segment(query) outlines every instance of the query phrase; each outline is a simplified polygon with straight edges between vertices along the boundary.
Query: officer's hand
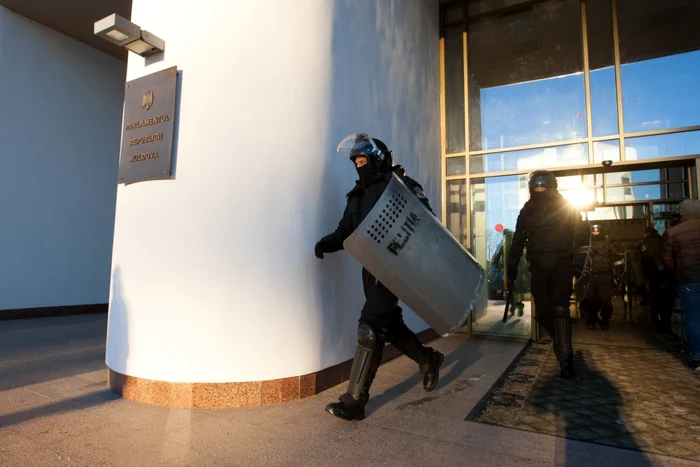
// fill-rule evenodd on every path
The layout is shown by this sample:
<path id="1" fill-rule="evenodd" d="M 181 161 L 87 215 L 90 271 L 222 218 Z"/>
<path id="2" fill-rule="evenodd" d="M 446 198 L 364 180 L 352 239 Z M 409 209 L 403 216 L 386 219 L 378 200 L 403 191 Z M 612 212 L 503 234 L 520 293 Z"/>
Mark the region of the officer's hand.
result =
<path id="1" fill-rule="evenodd" d="M 511 279 L 505 284 L 504 289 L 507 292 L 513 290 L 514 286 L 515 279 Z"/>
<path id="2" fill-rule="evenodd" d="M 314 249 L 315 255 L 318 259 L 324 259 L 324 253 L 321 240 L 318 242 L 317 242 Z"/>

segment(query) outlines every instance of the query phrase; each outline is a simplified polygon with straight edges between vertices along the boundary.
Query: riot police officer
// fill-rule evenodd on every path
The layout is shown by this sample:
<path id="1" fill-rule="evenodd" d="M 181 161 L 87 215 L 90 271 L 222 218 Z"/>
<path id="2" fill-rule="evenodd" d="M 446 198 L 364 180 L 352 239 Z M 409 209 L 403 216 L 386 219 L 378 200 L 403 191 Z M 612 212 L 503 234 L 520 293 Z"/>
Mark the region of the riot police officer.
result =
<path id="1" fill-rule="evenodd" d="M 664 334 L 672 334 L 671 318 L 673 312 L 674 296 L 672 284 L 672 279 L 667 273 L 664 268 L 662 256 L 663 244 L 663 239 L 653 227 L 649 227 L 645 230 L 644 237 L 640 243 L 642 267 L 644 276 L 649 283 L 651 291 L 650 298 L 650 309 L 651 321 L 657 332 Z"/>
<path id="2" fill-rule="evenodd" d="M 581 303 L 581 308 L 585 311 L 588 329 L 594 329 L 600 313 L 601 317 L 600 324 L 602 330 L 607 331 L 613 311 L 612 300 L 614 289 L 614 281 L 613 264 L 615 254 L 609 241 L 605 235 L 601 224 L 593 224 L 591 228 L 591 241 L 587 264 L 588 278 L 584 297 Z"/>
<path id="3" fill-rule="evenodd" d="M 530 198 L 519 213 L 513 238 L 511 254 L 508 261 L 508 268 L 511 272 L 508 287 L 512 288 L 517 272 L 517 268 L 525 246 L 527 250 L 527 259 L 530 263 L 531 281 L 531 290 L 535 302 L 537 322 L 544 326 L 554 341 L 554 349 L 560 364 L 561 376 L 565 378 L 575 377 L 571 331 L 571 320 L 569 310 L 569 300 L 572 293 L 572 282 L 573 274 L 572 265 L 575 243 L 579 238 L 583 223 L 579 214 L 562 196 L 557 190 L 558 186 L 556 177 L 549 171 L 540 170 L 533 173 L 529 181 Z"/>
<path id="4" fill-rule="evenodd" d="M 340 397 L 338 402 L 331 403 L 326 406 L 326 411 L 337 417 L 348 420 L 362 420 L 365 415 L 364 408 L 369 398 L 369 390 L 380 362 L 385 341 L 391 343 L 419 365 L 419 369 L 424 375 L 424 390 L 432 391 L 438 383 L 440 367 L 445 359 L 442 353 L 422 344 L 418 338 L 404 323 L 401 309 L 398 305 L 398 298 L 363 267 L 362 278 L 366 301 L 361 311 L 357 333 L 358 343 L 352 364 L 347 392 Z M 405 175 L 402 167 L 393 165 L 393 154 L 382 141 L 364 134 L 351 134 L 342 140 L 337 150 L 347 152 L 357 171 L 359 177 L 354 188 L 347 195 L 347 206 L 336 230 L 323 238 L 315 245 L 315 255 L 322 260 L 325 254 L 343 250 L 343 242 L 360 224 L 372 209 L 383 193 L 394 173 L 400 176 L 406 185 L 428 209 L 432 211 L 420 184 Z"/>

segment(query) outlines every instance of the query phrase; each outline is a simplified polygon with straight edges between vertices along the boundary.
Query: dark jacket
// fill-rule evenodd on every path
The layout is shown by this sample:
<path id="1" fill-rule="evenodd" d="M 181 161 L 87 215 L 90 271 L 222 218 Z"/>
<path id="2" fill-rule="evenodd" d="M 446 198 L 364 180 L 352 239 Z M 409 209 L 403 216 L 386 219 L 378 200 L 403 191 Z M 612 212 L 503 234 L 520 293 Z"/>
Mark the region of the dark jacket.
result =
<path id="1" fill-rule="evenodd" d="M 644 275 L 647 281 L 652 282 L 663 280 L 664 268 L 662 256 L 663 244 L 663 239 L 654 229 L 649 229 L 640 243 L 641 257 L 641 263 Z"/>
<path id="2" fill-rule="evenodd" d="M 663 261 L 667 270 L 675 273 L 675 282 L 679 284 L 700 283 L 700 200 L 685 200 L 681 205 L 681 211 L 682 219 L 680 224 L 666 230 L 664 234 Z M 684 211 L 684 202 L 688 208 Z"/>
<path id="3" fill-rule="evenodd" d="M 343 215 L 336 230 L 332 233 L 322 238 L 320 243 L 324 253 L 332 253 L 343 249 L 343 243 L 362 222 L 382 195 L 392 178 L 392 173 L 397 173 L 409 190 L 415 193 L 419 200 L 432 212 L 429 202 L 420 184 L 406 175 L 401 166 L 394 166 L 390 171 L 377 175 L 372 181 L 365 185 L 358 181 L 355 186 L 347 195 L 347 204 Z"/>
<path id="4" fill-rule="evenodd" d="M 576 209 L 556 191 L 546 202 L 527 201 L 518 216 L 512 244 L 511 253 L 508 259 L 508 268 L 513 278 L 524 249 L 527 248 L 527 260 L 536 268 L 549 270 L 553 269 L 562 258 L 573 258 L 574 247 L 579 244 L 586 244 L 588 240 L 588 226 L 582 220 Z"/>
<path id="5" fill-rule="evenodd" d="M 591 272 L 595 274 L 613 274 L 613 260 L 614 252 L 608 238 L 606 237 L 600 239 L 593 237 L 591 241 L 589 259 Z"/>

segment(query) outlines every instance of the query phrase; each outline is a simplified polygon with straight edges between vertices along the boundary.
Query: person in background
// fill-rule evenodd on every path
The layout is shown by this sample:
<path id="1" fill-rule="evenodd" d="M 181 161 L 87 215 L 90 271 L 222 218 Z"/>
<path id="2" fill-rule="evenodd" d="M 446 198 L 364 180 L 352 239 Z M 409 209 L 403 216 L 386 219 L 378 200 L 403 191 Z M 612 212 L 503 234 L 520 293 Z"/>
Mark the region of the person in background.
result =
<path id="1" fill-rule="evenodd" d="M 658 333 L 667 334 L 672 334 L 671 321 L 673 309 L 674 295 L 671 279 L 664 268 L 662 257 L 663 239 L 653 227 L 648 227 L 645 232 L 640 247 L 643 274 L 650 286 L 650 306 L 651 322 Z"/>
<path id="2" fill-rule="evenodd" d="M 673 274 L 684 317 L 684 333 L 690 359 L 689 366 L 696 371 L 700 368 L 700 200 L 694 199 L 686 199 L 680 203 L 680 210 L 681 222 L 677 225 L 666 230 L 663 237 L 663 249 L 662 256 L 665 269 Z"/>

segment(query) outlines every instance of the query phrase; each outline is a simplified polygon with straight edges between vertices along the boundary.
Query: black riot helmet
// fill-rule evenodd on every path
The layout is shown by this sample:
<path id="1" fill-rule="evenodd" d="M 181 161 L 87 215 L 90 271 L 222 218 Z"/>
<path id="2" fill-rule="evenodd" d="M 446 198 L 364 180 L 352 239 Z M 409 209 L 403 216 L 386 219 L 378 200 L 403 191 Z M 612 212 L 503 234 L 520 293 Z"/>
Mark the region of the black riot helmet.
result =
<path id="1" fill-rule="evenodd" d="M 605 234 L 604 233 L 603 225 L 599 224 L 594 224 L 592 225 L 591 226 L 591 232 L 594 236 L 601 237 Z"/>
<path id="2" fill-rule="evenodd" d="M 553 191 L 558 189 L 558 183 L 556 177 L 551 172 L 544 170 L 538 170 L 533 173 L 530 178 L 529 183 L 529 190 L 531 194 L 542 191 Z"/>
<path id="3" fill-rule="evenodd" d="M 393 154 L 381 140 L 369 137 L 366 133 L 352 133 L 341 140 L 337 148 L 337 152 L 347 156 L 354 163 L 357 156 L 365 156 L 368 160 L 368 164 L 373 173 L 381 173 L 391 168 L 393 161 Z"/>

